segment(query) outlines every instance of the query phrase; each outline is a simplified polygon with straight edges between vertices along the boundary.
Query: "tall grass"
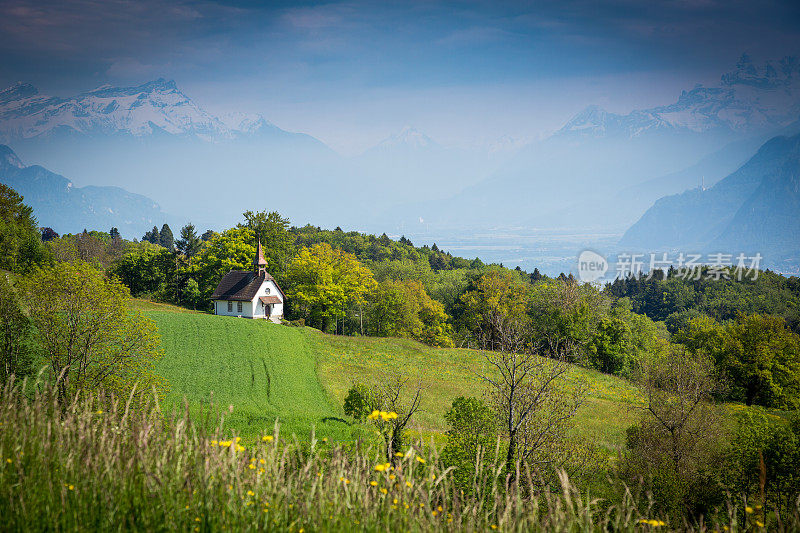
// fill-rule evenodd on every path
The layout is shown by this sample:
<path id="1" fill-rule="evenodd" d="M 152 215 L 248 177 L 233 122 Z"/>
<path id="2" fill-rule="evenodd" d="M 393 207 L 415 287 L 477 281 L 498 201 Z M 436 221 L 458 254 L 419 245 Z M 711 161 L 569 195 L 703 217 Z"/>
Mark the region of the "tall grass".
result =
<path id="1" fill-rule="evenodd" d="M 156 403 L 139 410 L 101 395 L 76 398 L 68 405 L 59 405 L 47 387 L 25 387 L 10 383 L 0 390 L 0 530 L 49 530 L 245 531 L 249 530 L 312 531 L 491 531 L 665 530 L 670 528 L 637 506 L 630 494 L 613 504 L 597 501 L 577 491 L 563 473 L 558 491 L 542 491 L 530 476 L 522 475 L 520 483 L 506 490 L 502 467 L 495 464 L 491 474 L 475 481 L 475 495 L 466 497 L 452 486 L 451 472 L 442 467 L 434 451 L 412 447 L 389 468 L 376 450 L 342 449 L 314 439 L 305 443 L 280 438 L 277 427 L 249 443 L 230 435 L 208 435 L 184 413 L 164 415 Z M 724 525 L 734 532 L 750 526 L 737 523 L 733 504 Z M 781 526 L 787 530 L 800 528 L 797 509 Z M 706 528 L 702 524 L 673 524 L 674 529 Z"/>

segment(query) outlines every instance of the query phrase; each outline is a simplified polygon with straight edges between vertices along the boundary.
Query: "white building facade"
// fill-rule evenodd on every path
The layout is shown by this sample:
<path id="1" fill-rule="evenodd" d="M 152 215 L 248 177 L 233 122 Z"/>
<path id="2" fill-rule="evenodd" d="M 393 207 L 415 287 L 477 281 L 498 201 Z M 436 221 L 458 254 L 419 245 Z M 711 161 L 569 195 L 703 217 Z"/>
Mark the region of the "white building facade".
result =
<path id="1" fill-rule="evenodd" d="M 213 302 L 215 315 L 232 316 L 256 319 L 267 319 L 279 323 L 283 317 L 284 309 L 285 295 L 271 275 L 266 272 L 266 266 L 260 242 L 258 245 L 253 271 L 232 271 L 225 275 L 211 297 Z"/>

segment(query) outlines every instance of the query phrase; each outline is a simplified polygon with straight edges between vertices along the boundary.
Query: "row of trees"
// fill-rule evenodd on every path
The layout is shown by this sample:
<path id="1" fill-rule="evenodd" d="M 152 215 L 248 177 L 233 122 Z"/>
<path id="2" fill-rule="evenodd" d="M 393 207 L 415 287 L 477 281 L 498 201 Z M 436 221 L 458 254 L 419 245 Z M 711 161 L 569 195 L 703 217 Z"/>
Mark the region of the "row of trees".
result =
<path id="1" fill-rule="evenodd" d="M 678 342 L 694 353 L 708 354 L 728 386 L 720 393 L 731 399 L 774 406 L 791 406 L 798 398 L 797 336 L 790 329 L 797 282 L 766 272 L 756 281 L 684 280 L 673 273 L 651 280 L 629 278 L 602 289 L 580 284 L 568 275 L 552 279 L 534 270 L 533 274 L 448 256 L 436 247 L 415 247 L 407 238 L 393 239 L 337 230 L 328 231 L 310 226 L 294 228 L 276 212 L 247 212 L 239 226 L 198 238 L 194 225 L 185 225 L 172 249 L 146 242 L 127 243 L 96 231 L 52 240 L 49 246 L 59 258 L 98 259 L 135 294 L 200 309 L 209 308 L 209 297 L 221 278 L 230 270 L 250 270 L 257 240 L 262 242 L 269 269 L 289 297 L 285 315 L 326 331 L 348 334 L 409 337 L 434 345 L 498 348 L 503 325 L 495 322 L 498 313 L 523 324 L 541 341 L 550 343 L 549 349 L 576 363 L 616 375 L 631 376 L 639 361 L 648 354 L 668 351 L 671 343 Z M 728 308 L 739 306 L 773 313 L 729 318 Z M 447 263 L 448 268 L 434 268 L 439 258 Z"/>

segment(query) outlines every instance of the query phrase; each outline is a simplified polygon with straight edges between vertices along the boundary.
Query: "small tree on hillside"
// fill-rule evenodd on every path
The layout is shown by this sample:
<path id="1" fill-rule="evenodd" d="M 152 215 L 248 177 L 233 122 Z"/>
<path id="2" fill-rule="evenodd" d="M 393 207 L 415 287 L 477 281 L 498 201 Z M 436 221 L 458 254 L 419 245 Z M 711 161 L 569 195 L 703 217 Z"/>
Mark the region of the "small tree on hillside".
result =
<path id="1" fill-rule="evenodd" d="M 492 460 L 498 444 L 497 427 L 497 418 L 490 408 L 483 400 L 472 397 L 459 397 L 453 400 L 452 407 L 444 416 L 450 428 L 447 432 L 447 443 L 442 452 L 441 459 L 445 466 L 454 468 L 454 480 L 458 488 L 468 493 L 472 492 L 474 479 L 488 474 L 487 467 L 495 462 Z"/>
<path id="2" fill-rule="evenodd" d="M 371 387 L 356 383 L 351 388 L 345 400 L 344 409 L 346 415 L 351 416 L 357 421 L 370 420 L 376 427 L 384 439 L 385 446 L 384 450 L 387 461 L 394 463 L 402 447 L 405 431 L 413 416 L 420 409 L 421 393 L 421 385 L 410 386 L 410 379 L 399 375 L 388 376 L 378 384 Z"/>
<path id="3" fill-rule="evenodd" d="M 43 352 L 58 383 L 59 400 L 66 401 L 72 393 L 100 388 L 122 395 L 128 395 L 138 382 L 139 396 L 150 394 L 151 386 L 160 382 L 152 372 L 153 365 L 163 353 L 155 324 L 138 313 L 132 313 L 128 307 L 129 290 L 115 278 L 110 279 L 87 264 L 77 263 L 57 263 L 54 267 L 37 271 L 22 282 L 23 296 L 36 329 Z"/>
<path id="4" fill-rule="evenodd" d="M 562 446 L 573 419 L 586 394 L 586 382 L 570 379 L 572 368 L 569 362 L 568 342 L 555 338 L 533 341 L 528 323 L 520 318 L 510 319 L 498 313 L 491 319 L 500 345 L 498 350 L 484 354 L 490 370 L 480 377 L 490 386 L 489 398 L 498 419 L 498 424 L 508 440 L 506 455 L 506 474 L 516 479 L 520 474 L 514 470 L 518 462 L 525 463 L 539 471 L 550 465 L 560 465 L 567 459 Z"/>
<path id="5" fill-rule="evenodd" d="M 627 443 L 629 451 L 622 465 L 623 473 L 631 482 L 644 481 L 658 503 L 666 511 L 675 511 L 678 516 L 706 514 L 714 505 L 721 503 L 723 494 L 714 477 L 714 465 L 721 453 L 720 443 L 721 429 L 718 416 L 710 402 L 718 386 L 712 362 L 704 357 L 694 357 L 681 347 L 673 346 L 664 354 L 643 361 L 638 382 L 645 396 L 644 412 L 638 424 L 629 429 Z"/>

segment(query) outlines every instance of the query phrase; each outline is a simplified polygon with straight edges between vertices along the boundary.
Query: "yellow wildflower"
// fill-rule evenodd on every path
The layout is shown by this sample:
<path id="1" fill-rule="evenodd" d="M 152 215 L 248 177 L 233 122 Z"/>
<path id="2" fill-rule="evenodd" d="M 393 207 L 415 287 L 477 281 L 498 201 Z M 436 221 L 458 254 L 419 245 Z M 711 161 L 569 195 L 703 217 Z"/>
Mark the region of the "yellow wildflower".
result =
<path id="1" fill-rule="evenodd" d="M 374 410 L 367 418 L 371 420 L 374 420 L 381 417 L 381 412 L 377 410 Z"/>
<path id="2" fill-rule="evenodd" d="M 379 484 L 375 481 L 370 481 L 370 485 L 372 486 L 376 486 Z"/>
<path id="3" fill-rule="evenodd" d="M 247 495 L 253 497 L 251 496 L 255 496 L 255 493 L 251 490 L 250 489 L 247 493 Z"/>
<path id="4" fill-rule="evenodd" d="M 424 464 L 426 460 L 421 457 L 417 456 L 416 459 L 418 462 Z"/>
<path id="5" fill-rule="evenodd" d="M 390 480 L 395 480 L 396 478 L 397 477 L 393 474 L 390 474 L 389 477 Z"/>
<path id="6" fill-rule="evenodd" d="M 758 520 L 755 521 L 755 522 L 757 526 L 763 528 L 765 524 Z"/>
<path id="7" fill-rule="evenodd" d="M 754 512 L 753 508 L 749 506 L 748 505 L 745 509 L 746 513 L 751 514 Z"/>
<path id="8" fill-rule="evenodd" d="M 388 493 L 388 490 L 386 488 L 382 488 L 380 489 L 381 493 L 386 494 Z"/>
<path id="9" fill-rule="evenodd" d="M 412 487 L 412 483 L 410 481 L 406 481 L 405 483 L 407 487 L 411 488 Z"/>
<path id="10" fill-rule="evenodd" d="M 248 466 L 248 468 L 252 470 L 255 469 L 255 465 L 252 463 L 251 462 Z"/>
<path id="11" fill-rule="evenodd" d="M 374 467 L 375 470 L 381 472 L 391 469 L 391 465 L 387 462 L 388 463 L 383 463 L 379 464 Z"/>
<path id="12" fill-rule="evenodd" d="M 393 455 L 395 455 L 395 457 L 404 457 L 404 454 L 401 452 L 397 452 Z"/>
<path id="13" fill-rule="evenodd" d="M 262 437 L 262 441 L 267 442 L 273 441 L 274 437 L 270 435 L 266 435 Z"/>

